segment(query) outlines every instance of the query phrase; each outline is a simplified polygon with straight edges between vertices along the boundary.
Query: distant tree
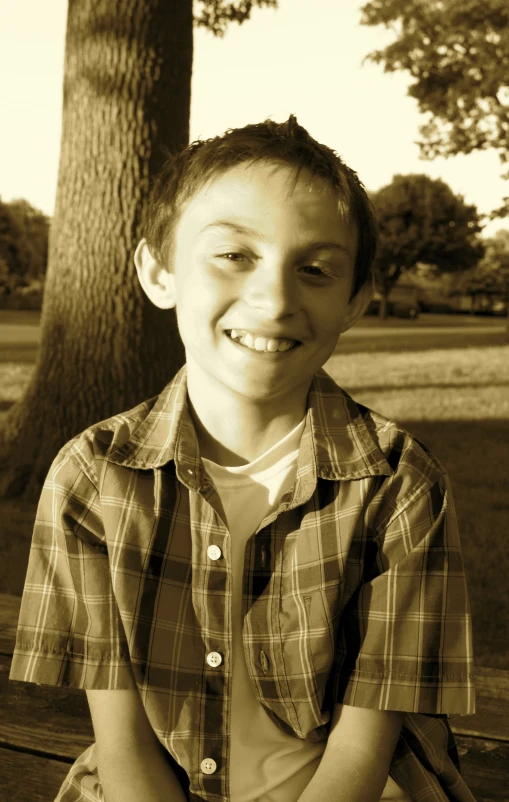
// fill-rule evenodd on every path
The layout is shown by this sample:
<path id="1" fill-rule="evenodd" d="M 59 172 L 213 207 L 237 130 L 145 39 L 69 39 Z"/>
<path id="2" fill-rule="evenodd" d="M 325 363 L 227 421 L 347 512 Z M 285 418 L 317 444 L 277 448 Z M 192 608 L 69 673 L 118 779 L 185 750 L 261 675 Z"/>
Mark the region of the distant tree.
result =
<path id="1" fill-rule="evenodd" d="M 66 38 L 62 140 L 57 195 L 41 321 L 41 343 L 35 372 L 25 398 L 8 412 L 0 429 L 0 496 L 37 496 L 51 461 L 62 444 L 90 424 L 158 393 L 183 363 L 184 355 L 173 312 L 156 309 L 145 297 L 134 274 L 133 254 L 141 232 L 141 220 L 152 179 L 168 153 L 181 149 L 188 143 L 193 44 L 193 0 L 69 0 Z M 199 0 L 196 5 L 197 23 L 220 35 L 228 21 L 245 21 L 254 6 L 276 6 L 275 0 L 241 0 L 231 3 L 220 0 Z"/>
<path id="2" fill-rule="evenodd" d="M 379 246 L 375 262 L 375 277 L 377 288 L 382 297 L 380 312 L 382 317 L 386 317 L 388 293 L 402 274 L 412 269 L 419 263 L 435 266 L 438 272 L 450 272 L 464 270 L 477 263 L 483 253 L 483 247 L 478 237 L 481 228 L 476 207 L 465 203 L 462 197 L 455 195 L 445 182 L 432 179 L 425 175 L 396 175 L 390 184 L 372 194 L 379 230 Z"/>
<path id="3" fill-rule="evenodd" d="M 485 286 L 489 289 L 498 290 L 502 292 L 509 291 L 509 230 L 503 229 L 485 241 L 485 255 L 478 265 L 478 269 L 481 275 L 484 275 L 486 282 Z"/>
<path id="4" fill-rule="evenodd" d="M 6 260 L 0 254 L 0 294 L 2 293 L 11 292 L 12 286 L 12 278 L 9 266 Z"/>
<path id="5" fill-rule="evenodd" d="M 10 211 L 17 223 L 22 233 L 23 244 L 26 254 L 27 269 L 25 274 L 27 278 L 39 278 L 44 276 L 47 267 L 50 220 L 44 213 L 22 198 L 9 202 Z"/>
<path id="6" fill-rule="evenodd" d="M 0 258 L 2 259 L 3 267 L 4 286 L 15 286 L 21 282 L 27 271 L 28 267 L 27 253 L 23 241 L 23 232 L 19 222 L 8 203 L 4 202 L 0 198 Z"/>
<path id="7" fill-rule="evenodd" d="M 506 296 L 509 305 L 509 231 L 504 229 L 499 231 L 492 237 L 485 240 L 485 254 L 476 266 L 466 271 L 460 276 L 455 289 L 471 295 L 496 292 Z"/>
<path id="8" fill-rule="evenodd" d="M 420 128 L 423 139 L 420 144 L 423 155 L 429 158 L 489 149 L 497 150 L 503 164 L 509 164 L 509 5 L 507 0 L 371 0 L 362 7 L 362 23 L 366 25 L 382 25 L 393 30 L 396 38 L 392 44 L 369 55 L 370 60 L 383 64 L 386 71 L 407 70 L 414 80 L 408 94 L 417 100 L 421 111 L 427 114 L 429 120 Z M 509 197 L 497 212 L 498 217 L 509 213 Z"/>
<path id="9" fill-rule="evenodd" d="M 0 256 L 3 264 L 1 285 L 14 290 L 18 285 L 26 283 L 31 279 L 41 277 L 46 269 L 48 249 L 49 220 L 42 212 L 32 206 L 26 200 L 16 200 L 8 203 L 0 200 Z"/>

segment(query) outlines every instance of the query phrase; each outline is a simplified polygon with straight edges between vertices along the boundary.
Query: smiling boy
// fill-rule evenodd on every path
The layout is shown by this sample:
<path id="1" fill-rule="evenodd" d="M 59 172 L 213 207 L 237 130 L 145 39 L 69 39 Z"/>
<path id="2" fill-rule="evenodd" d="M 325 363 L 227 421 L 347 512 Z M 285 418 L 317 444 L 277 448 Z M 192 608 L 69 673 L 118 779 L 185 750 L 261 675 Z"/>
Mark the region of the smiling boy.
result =
<path id="1" fill-rule="evenodd" d="M 64 802 L 83 799 L 119 802 L 201 799 L 211 802 L 372 802 L 383 800 L 473 801 L 461 777 L 447 714 L 473 712 L 471 630 L 463 567 L 448 479 L 439 463 L 403 429 L 356 403 L 322 370 L 342 333 L 360 319 L 371 297 L 376 234 L 369 201 L 355 174 L 332 151 L 314 141 L 292 116 L 285 124 L 266 122 L 195 144 L 167 164 L 152 195 L 146 233 L 134 256 L 140 283 L 159 308 L 175 308 L 187 363 L 158 398 L 87 430 L 62 449 L 42 490 L 10 678 L 86 688 L 97 742 L 76 761 L 58 796 Z"/>
<path id="2" fill-rule="evenodd" d="M 251 461 L 303 420 L 311 379 L 334 351 L 339 335 L 361 315 L 371 294 L 371 283 L 367 280 L 351 300 L 353 268 L 357 251 L 357 231 L 338 207 L 337 191 L 325 180 L 302 173 L 296 180 L 294 167 L 272 162 L 241 163 L 216 178 L 190 200 L 180 216 L 171 271 L 152 254 L 146 240 L 141 242 L 135 257 L 143 289 L 159 307 L 176 307 L 179 329 L 186 351 L 188 393 L 195 413 L 201 454 L 226 465 Z"/>

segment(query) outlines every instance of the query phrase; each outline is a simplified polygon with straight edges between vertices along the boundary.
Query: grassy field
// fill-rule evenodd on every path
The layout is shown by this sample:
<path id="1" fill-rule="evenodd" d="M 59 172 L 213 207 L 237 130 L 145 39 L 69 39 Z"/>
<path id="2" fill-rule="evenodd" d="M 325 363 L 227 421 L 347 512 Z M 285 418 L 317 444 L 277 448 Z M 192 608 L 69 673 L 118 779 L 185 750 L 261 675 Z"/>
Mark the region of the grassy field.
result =
<path id="1" fill-rule="evenodd" d="M 504 321 L 496 318 L 465 318 L 425 315 L 416 322 L 392 320 L 381 323 L 373 318 L 366 318 L 342 339 L 337 351 L 325 366 L 329 373 L 359 401 L 396 420 L 432 449 L 447 467 L 451 476 L 460 527 L 474 623 L 474 642 L 478 664 L 509 669 L 509 644 L 507 638 L 507 622 L 509 618 L 509 480 L 509 348 L 504 333 Z M 0 584 L 10 592 L 21 592 L 25 566 L 26 553 L 34 511 L 14 502 L 3 502 L 0 509 L 4 521 L 1 542 L 5 565 L 11 566 L 0 577 Z M 33 369 L 32 364 L 17 360 L 0 363 L 0 413 L 21 396 Z M 32 348 L 36 347 L 36 333 L 32 331 Z M 11 339 L 9 347 L 15 353 L 15 341 Z M 2 343 L 0 330 L 0 361 Z"/>
<path id="2" fill-rule="evenodd" d="M 509 456 L 509 345 L 501 346 L 435 349 L 418 353 L 412 350 L 394 353 L 389 351 L 334 355 L 325 367 L 332 376 L 359 401 L 396 420 L 430 448 L 446 466 L 451 477 L 460 528 L 474 623 L 474 644 L 478 663 L 497 668 L 509 668 L 509 644 L 507 638 L 507 622 L 509 618 Z"/>

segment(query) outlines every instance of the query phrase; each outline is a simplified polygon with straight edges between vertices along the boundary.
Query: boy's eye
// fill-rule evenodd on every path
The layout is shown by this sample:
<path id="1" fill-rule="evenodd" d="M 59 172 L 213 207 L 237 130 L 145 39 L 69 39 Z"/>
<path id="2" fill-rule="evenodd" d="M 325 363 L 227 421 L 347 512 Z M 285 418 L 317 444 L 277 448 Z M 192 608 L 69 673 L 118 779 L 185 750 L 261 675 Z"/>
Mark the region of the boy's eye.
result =
<path id="1" fill-rule="evenodd" d="M 316 265 L 304 265 L 301 269 L 306 272 L 306 274 L 312 277 L 331 277 L 332 273 L 320 266 Z"/>
<path id="2" fill-rule="evenodd" d="M 227 253 L 218 254 L 216 257 L 226 259 L 233 262 L 239 262 L 243 261 L 247 258 L 244 254 L 237 252 L 225 252 Z"/>

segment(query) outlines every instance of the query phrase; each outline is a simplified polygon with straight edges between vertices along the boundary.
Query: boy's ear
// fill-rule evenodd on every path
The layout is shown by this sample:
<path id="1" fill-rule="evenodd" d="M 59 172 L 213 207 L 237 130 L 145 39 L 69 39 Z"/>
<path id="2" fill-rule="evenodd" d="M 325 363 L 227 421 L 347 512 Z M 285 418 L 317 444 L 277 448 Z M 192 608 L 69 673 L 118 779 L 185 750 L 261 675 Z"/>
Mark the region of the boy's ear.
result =
<path id="1" fill-rule="evenodd" d="M 375 290 L 373 277 L 370 277 L 359 290 L 349 304 L 347 315 L 345 316 L 341 330 L 342 333 L 352 327 L 364 314 L 373 296 Z"/>
<path id="2" fill-rule="evenodd" d="M 139 243 L 135 253 L 134 260 L 138 275 L 139 280 L 144 291 L 151 301 L 155 305 L 161 309 L 168 309 L 176 306 L 175 293 L 174 274 L 160 264 L 152 255 L 145 239 L 142 239 Z"/>

